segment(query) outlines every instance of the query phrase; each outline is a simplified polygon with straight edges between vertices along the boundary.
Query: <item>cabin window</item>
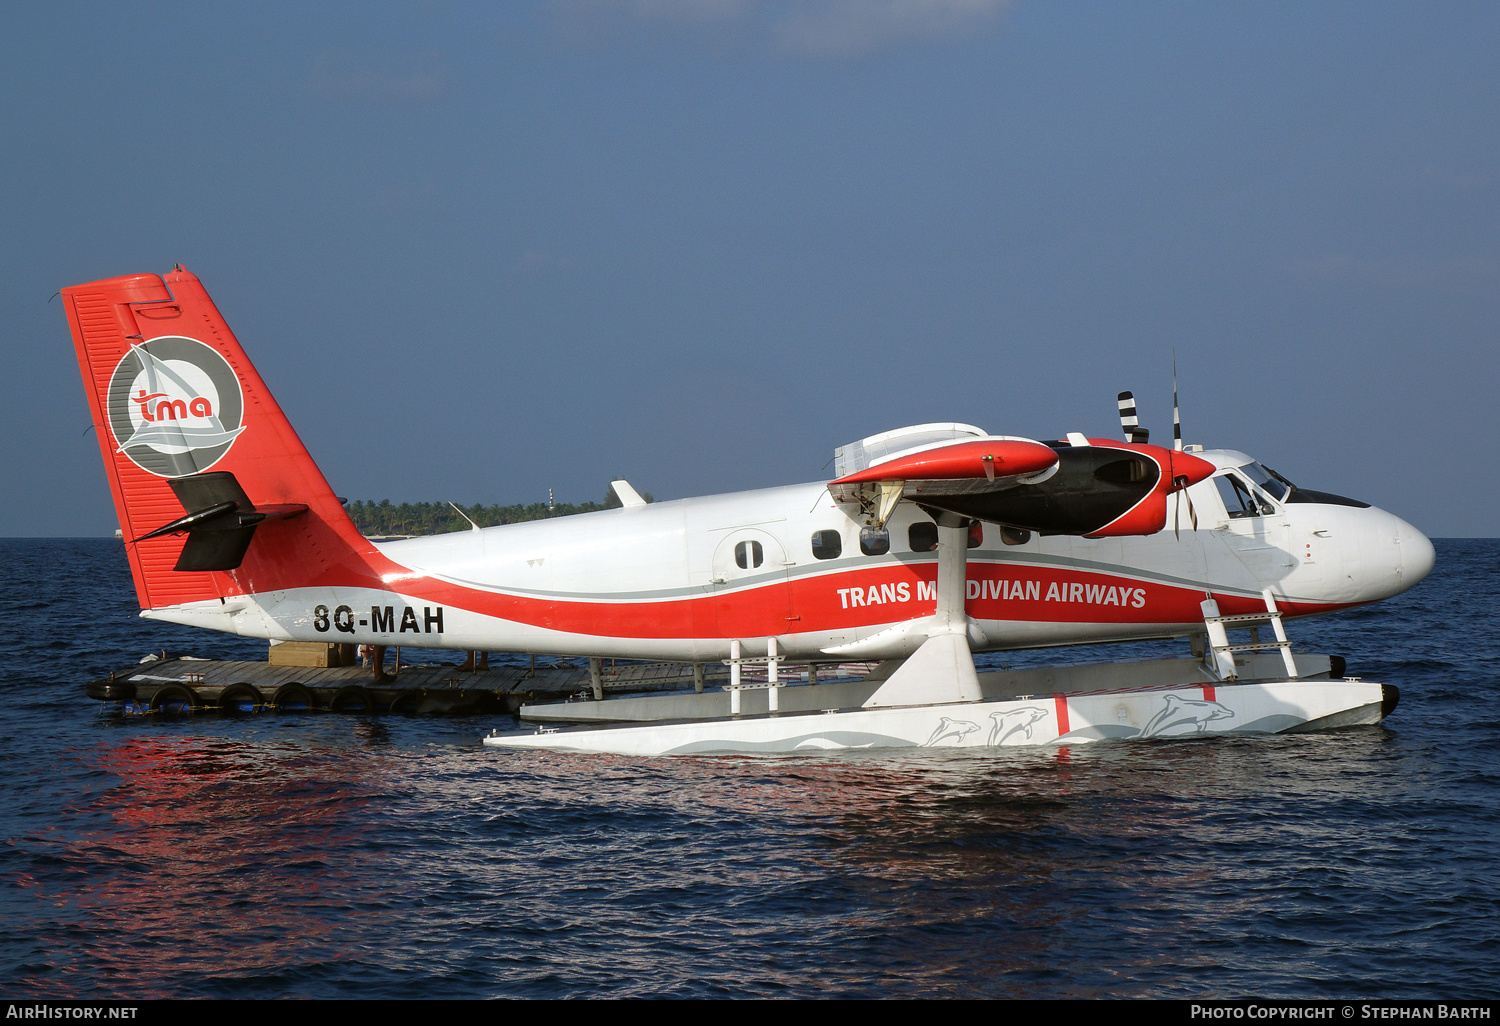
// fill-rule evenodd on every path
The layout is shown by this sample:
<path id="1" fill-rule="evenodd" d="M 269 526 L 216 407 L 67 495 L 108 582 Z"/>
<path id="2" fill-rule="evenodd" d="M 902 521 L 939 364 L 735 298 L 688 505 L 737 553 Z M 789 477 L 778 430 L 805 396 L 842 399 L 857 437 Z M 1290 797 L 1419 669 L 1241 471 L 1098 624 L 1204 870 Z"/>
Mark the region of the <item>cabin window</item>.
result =
<path id="1" fill-rule="evenodd" d="M 984 533 L 982 523 L 978 520 L 973 520 L 969 523 L 967 538 L 967 548 L 974 548 L 978 547 L 983 543 Z"/>
<path id="2" fill-rule="evenodd" d="M 1000 530 L 1001 538 L 1004 544 L 1013 546 L 1026 544 L 1031 539 L 1031 531 L 1010 527 L 1002 526 Z"/>
<path id="3" fill-rule="evenodd" d="M 938 534 L 937 525 L 932 522 L 916 522 L 909 527 L 908 538 L 910 549 L 914 552 L 928 552 L 936 550 L 938 543 Z"/>
<path id="4" fill-rule="evenodd" d="M 813 532 L 811 541 L 812 553 L 816 559 L 833 559 L 839 557 L 842 552 L 842 539 L 839 530 L 826 529 Z"/>
<path id="5" fill-rule="evenodd" d="M 884 527 L 863 527 L 860 533 L 860 547 L 863 554 L 871 556 L 887 554 L 890 548 L 890 539 L 888 530 Z"/>
<path id="6" fill-rule="evenodd" d="M 759 541 L 750 540 L 739 542 L 735 548 L 735 559 L 737 566 L 741 569 L 752 569 L 760 566 L 764 559 L 763 547 Z"/>

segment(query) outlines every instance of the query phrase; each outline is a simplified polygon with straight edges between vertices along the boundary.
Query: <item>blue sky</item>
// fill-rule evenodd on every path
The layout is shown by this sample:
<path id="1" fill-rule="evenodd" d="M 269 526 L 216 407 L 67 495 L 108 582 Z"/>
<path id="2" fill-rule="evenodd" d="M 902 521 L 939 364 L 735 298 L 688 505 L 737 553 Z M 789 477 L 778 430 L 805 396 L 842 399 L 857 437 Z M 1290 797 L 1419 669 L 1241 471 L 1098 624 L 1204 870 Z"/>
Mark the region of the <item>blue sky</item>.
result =
<path id="1" fill-rule="evenodd" d="M 0 11 L 0 248 L 12 334 L 0 387 L 2 535 L 109 535 L 115 525 L 57 288 L 181 263 L 201 277 L 337 491 L 350 497 L 497 503 L 600 499 L 613 475 L 665 499 L 820 478 L 835 446 L 901 424 L 958 419 L 1001 433 L 1053 439 L 1070 430 L 1117 436 L 1114 392 L 1134 388 L 1154 439 L 1169 438 L 1172 353 L 1175 348 L 1187 441 L 1250 451 L 1301 485 L 1366 498 L 1437 536 L 1500 536 L 1495 391 L 1500 368 L 1500 6 L 1492 3 L 1075 3 L 985 0 L 541 0 L 504 4 L 10 4 Z"/>

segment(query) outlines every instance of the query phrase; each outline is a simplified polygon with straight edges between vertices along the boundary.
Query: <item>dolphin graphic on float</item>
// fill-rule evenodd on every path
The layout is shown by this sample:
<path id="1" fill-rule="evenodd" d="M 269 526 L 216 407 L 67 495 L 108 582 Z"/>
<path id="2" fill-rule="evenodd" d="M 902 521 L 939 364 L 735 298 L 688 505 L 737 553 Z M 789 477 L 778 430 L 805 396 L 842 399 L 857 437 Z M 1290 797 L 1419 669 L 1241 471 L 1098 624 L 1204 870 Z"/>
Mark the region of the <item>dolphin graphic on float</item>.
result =
<path id="1" fill-rule="evenodd" d="M 992 727 L 986 745 L 995 746 L 1004 744 L 1007 738 L 1020 731 L 1029 739 L 1033 734 L 1033 725 L 1049 715 L 1046 709 L 1033 706 L 991 713 Z"/>
<path id="2" fill-rule="evenodd" d="M 1185 699 L 1175 694 L 1168 694 L 1164 700 L 1164 706 L 1152 719 L 1141 732 L 1140 737 L 1160 736 L 1163 732 L 1175 726 L 1190 724 L 1194 725 L 1196 733 L 1201 734 L 1205 732 L 1210 721 L 1234 718 L 1235 712 L 1217 701 Z"/>

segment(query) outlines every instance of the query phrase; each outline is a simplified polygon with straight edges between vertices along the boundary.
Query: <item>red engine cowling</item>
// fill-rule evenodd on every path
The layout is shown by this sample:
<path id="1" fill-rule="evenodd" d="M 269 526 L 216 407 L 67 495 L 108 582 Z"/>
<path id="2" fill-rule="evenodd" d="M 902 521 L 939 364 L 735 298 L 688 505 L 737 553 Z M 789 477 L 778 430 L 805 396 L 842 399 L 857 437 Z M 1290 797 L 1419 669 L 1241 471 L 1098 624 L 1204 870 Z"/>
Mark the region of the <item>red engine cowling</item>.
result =
<path id="1" fill-rule="evenodd" d="M 1217 468 L 1207 461 L 1188 453 L 1143 443 L 1126 443 L 1103 439 L 1089 439 L 1092 446 L 1127 450 L 1150 459 L 1157 464 L 1160 474 L 1153 488 L 1135 505 L 1102 528 L 1089 533 L 1084 537 L 1097 538 L 1155 534 L 1167 526 L 1167 496 L 1210 477 Z"/>

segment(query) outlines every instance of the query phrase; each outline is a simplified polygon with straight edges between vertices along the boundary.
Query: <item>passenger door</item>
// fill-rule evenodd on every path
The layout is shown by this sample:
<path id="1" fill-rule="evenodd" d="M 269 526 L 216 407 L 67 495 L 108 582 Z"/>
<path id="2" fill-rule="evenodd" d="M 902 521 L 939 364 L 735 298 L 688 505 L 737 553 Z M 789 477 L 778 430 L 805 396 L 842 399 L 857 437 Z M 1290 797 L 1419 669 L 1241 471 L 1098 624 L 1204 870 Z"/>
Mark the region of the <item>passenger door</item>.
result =
<path id="1" fill-rule="evenodd" d="M 724 636 L 747 638 L 781 635 L 796 630 L 790 595 L 790 571 L 792 564 L 782 543 L 767 531 L 758 528 L 740 527 L 729 531 L 718 543 L 712 560 L 711 583 L 717 596 L 720 630 Z"/>

